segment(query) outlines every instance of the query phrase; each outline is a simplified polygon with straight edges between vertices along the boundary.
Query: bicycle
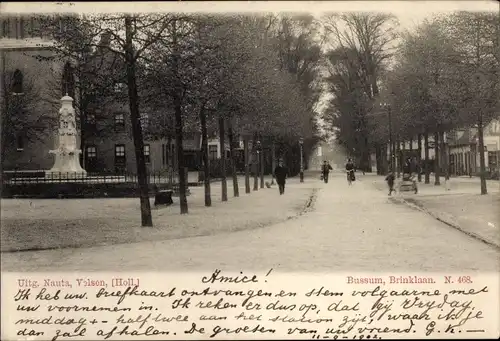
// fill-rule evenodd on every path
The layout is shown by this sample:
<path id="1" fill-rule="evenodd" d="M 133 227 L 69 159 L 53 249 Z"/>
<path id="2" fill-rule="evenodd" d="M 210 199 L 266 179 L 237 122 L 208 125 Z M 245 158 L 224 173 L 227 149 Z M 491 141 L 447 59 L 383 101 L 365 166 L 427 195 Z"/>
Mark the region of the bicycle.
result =
<path id="1" fill-rule="evenodd" d="M 348 185 L 351 186 L 352 184 L 352 173 L 350 173 L 354 171 L 352 170 L 348 170 L 347 173 L 347 177 Z"/>

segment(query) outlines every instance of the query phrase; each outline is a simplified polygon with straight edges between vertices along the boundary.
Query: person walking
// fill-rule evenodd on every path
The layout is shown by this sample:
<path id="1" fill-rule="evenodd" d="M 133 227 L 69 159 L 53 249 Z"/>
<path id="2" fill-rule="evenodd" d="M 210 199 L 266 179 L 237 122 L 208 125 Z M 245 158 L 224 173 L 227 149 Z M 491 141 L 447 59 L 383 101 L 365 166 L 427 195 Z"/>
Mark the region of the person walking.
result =
<path id="1" fill-rule="evenodd" d="M 352 182 L 355 181 L 355 168 L 354 164 L 350 158 L 349 158 L 345 166 L 346 171 L 347 175 L 348 184 L 351 185 Z"/>
<path id="2" fill-rule="evenodd" d="M 387 195 L 391 196 L 392 192 L 396 192 L 396 190 L 394 188 L 395 177 L 393 172 L 391 171 L 393 170 L 389 170 L 389 172 L 385 179 L 387 182 L 389 189 L 389 194 Z"/>
<path id="3" fill-rule="evenodd" d="M 283 165 L 283 161 L 281 160 L 280 160 L 277 167 L 275 168 L 274 172 L 277 184 L 278 184 L 279 191 L 280 195 L 283 195 L 285 190 L 285 186 L 287 174 L 288 172 L 287 168 Z"/>
<path id="4" fill-rule="evenodd" d="M 333 169 L 329 163 L 329 162 L 325 160 L 322 166 L 322 177 L 325 183 L 328 183 L 329 171 Z"/>

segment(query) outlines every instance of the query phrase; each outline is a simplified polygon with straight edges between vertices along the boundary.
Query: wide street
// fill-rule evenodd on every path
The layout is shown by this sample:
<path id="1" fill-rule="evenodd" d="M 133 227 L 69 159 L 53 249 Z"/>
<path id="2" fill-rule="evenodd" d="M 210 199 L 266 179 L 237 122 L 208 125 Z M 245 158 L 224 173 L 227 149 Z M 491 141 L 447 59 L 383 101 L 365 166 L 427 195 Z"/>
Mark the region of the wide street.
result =
<path id="1" fill-rule="evenodd" d="M 320 187 L 313 211 L 292 220 L 264 228 L 200 237 L 87 248 L 11 253 L 2 253 L 2 266 L 5 271 L 205 271 L 217 268 L 231 271 L 273 269 L 283 271 L 310 272 L 357 271 L 438 271 L 443 272 L 498 271 L 499 250 L 475 239 L 438 221 L 423 212 L 390 202 L 385 191 L 376 190 L 369 176 L 359 176 L 353 187 L 348 187 L 343 174 L 334 173 L 327 184 L 318 183 L 318 178 L 306 178 L 305 184 L 293 183 L 286 189 L 289 193 L 299 186 Z"/>

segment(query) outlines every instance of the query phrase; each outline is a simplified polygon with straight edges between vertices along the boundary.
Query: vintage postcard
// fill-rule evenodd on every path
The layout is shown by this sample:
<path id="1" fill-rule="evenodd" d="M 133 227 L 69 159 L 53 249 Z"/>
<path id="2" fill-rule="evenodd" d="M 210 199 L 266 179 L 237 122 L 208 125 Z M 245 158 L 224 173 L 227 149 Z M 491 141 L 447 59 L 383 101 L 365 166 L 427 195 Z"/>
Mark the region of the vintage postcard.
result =
<path id="1" fill-rule="evenodd" d="M 0 3 L 1 255 L 1 340 L 23 340 L 346 339 L 469 339 L 500 338 L 499 274 L 500 238 L 500 6 L 498 1 L 298 1 L 292 2 L 196 1 L 190 2 L 6 2 Z"/>

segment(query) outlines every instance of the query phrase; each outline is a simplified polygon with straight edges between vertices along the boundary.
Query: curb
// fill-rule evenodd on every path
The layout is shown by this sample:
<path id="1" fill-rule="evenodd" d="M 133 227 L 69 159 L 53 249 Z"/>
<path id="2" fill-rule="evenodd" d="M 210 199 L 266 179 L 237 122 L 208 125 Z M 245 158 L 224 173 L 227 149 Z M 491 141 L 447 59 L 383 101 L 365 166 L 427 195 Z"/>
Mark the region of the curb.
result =
<path id="1" fill-rule="evenodd" d="M 453 228 L 475 239 L 495 248 L 500 249 L 500 245 L 497 244 L 486 239 L 480 235 L 462 228 L 458 223 L 455 223 L 450 220 L 445 219 L 441 217 L 437 214 L 429 210 L 422 206 L 413 203 L 403 198 L 394 198 L 392 197 L 388 199 L 394 203 L 398 204 L 399 203 L 403 203 L 409 207 L 425 213 L 448 226 Z"/>
<path id="2" fill-rule="evenodd" d="M 313 211 L 316 203 L 317 195 L 320 189 L 318 188 L 313 188 L 311 193 L 305 203 L 302 209 L 297 214 L 287 217 L 286 221 L 290 220 L 297 219 L 302 216 Z"/>
<path id="3" fill-rule="evenodd" d="M 463 228 L 458 224 L 439 216 L 439 215 L 427 209 L 422 205 L 420 206 L 400 197 L 390 197 L 389 200 L 393 203 L 398 204 L 402 203 L 413 209 L 423 212 L 429 215 L 438 221 L 439 221 L 450 227 L 451 227 L 469 236 L 490 246 L 500 249 L 500 245 L 485 238 L 473 232 L 467 230 Z M 371 183 L 377 190 L 382 191 L 383 189 L 378 187 L 375 181 Z M 419 200 L 414 200 L 417 202 Z"/>

